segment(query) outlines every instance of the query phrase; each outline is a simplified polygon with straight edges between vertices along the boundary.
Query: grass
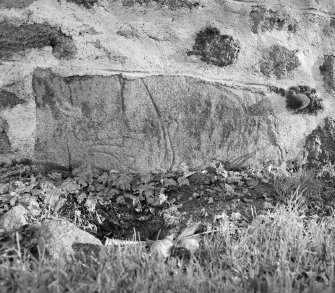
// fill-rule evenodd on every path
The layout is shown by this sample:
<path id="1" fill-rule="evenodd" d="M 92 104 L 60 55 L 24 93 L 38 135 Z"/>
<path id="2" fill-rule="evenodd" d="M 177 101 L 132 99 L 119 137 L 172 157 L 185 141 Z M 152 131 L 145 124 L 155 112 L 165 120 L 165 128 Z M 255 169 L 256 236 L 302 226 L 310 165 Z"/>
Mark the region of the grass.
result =
<path id="1" fill-rule="evenodd" d="M 309 199 L 316 198 L 320 197 L 323 187 L 322 181 L 316 178 L 316 171 L 311 169 L 312 170 L 304 170 L 302 169 L 297 172 L 290 175 L 286 175 L 275 176 L 273 185 L 278 197 L 278 199 L 284 202 L 290 199 L 290 194 L 300 188 L 302 194 Z"/>
<path id="2" fill-rule="evenodd" d="M 321 219 L 306 216 L 304 212 L 304 199 L 311 191 L 313 196 L 319 187 L 311 183 L 315 178 L 308 173 L 275 180 L 275 186 L 280 197 L 288 196 L 285 202 L 266 214 L 256 216 L 247 228 L 239 228 L 230 221 L 222 221 L 216 232 L 205 234 L 199 251 L 189 260 L 182 260 L 175 258 L 163 260 L 151 255 L 144 246 L 106 247 L 98 255 L 75 258 L 73 262 L 67 264 L 61 260 L 52 260 L 45 257 L 42 251 L 38 260 L 20 252 L 19 242 L 16 251 L 9 258 L 5 252 L 0 255 L 0 292 L 123 292 L 269 292 L 274 293 L 281 292 L 326 293 L 335 291 L 334 265 L 335 241 L 335 214 Z M 291 192 L 285 189 L 288 181 L 292 183 Z"/>

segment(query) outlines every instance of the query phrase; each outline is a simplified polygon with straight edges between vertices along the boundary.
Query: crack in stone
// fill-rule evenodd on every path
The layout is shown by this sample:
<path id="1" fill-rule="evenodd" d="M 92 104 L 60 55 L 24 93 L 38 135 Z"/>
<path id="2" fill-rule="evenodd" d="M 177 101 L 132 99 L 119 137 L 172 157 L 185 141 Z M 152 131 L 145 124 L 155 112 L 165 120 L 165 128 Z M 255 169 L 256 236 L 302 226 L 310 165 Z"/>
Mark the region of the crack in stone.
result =
<path id="1" fill-rule="evenodd" d="M 173 146 L 171 142 L 170 134 L 168 129 L 165 126 L 163 121 L 162 120 L 162 116 L 158 107 L 148 87 L 148 86 L 142 78 L 141 80 L 146 89 L 158 119 L 158 121 L 162 137 L 164 141 L 164 149 L 165 151 L 163 160 L 167 160 L 169 151 L 171 155 L 170 164 L 170 166 L 166 169 L 171 170 L 173 167 L 173 165 L 175 161 L 175 154 Z"/>

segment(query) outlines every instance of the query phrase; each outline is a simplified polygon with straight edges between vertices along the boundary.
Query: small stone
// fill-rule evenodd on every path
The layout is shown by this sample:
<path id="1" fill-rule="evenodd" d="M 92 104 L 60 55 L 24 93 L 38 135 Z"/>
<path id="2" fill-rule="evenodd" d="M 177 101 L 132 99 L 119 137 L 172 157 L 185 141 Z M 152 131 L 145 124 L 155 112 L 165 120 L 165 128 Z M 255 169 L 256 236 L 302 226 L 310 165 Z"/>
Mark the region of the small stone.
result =
<path id="1" fill-rule="evenodd" d="M 0 195 L 4 194 L 9 192 L 9 183 L 5 183 L 7 184 L 0 184 Z"/>
<path id="2" fill-rule="evenodd" d="M 102 242 L 90 234 L 78 228 L 73 224 L 64 219 L 58 219 L 56 220 L 47 220 L 43 221 L 40 228 L 39 233 L 38 245 L 41 250 L 45 249 L 50 256 L 54 258 L 65 257 L 65 260 L 70 260 L 75 251 L 73 250 L 73 246 L 79 244 L 84 245 L 88 245 L 96 247 L 100 247 Z"/>
<path id="3" fill-rule="evenodd" d="M 251 179 L 247 181 L 247 185 L 251 188 L 253 188 L 257 186 L 258 185 L 258 181 L 254 179 Z"/>
<path id="4" fill-rule="evenodd" d="M 225 189 L 227 193 L 232 194 L 234 193 L 234 189 L 231 185 L 227 184 L 225 184 Z"/>
<path id="5" fill-rule="evenodd" d="M 0 219 L 0 230 L 4 230 L 6 232 L 10 232 L 18 229 L 27 224 L 26 216 L 28 212 L 26 208 L 21 205 L 17 205 L 4 214 Z"/>
<path id="6" fill-rule="evenodd" d="M 212 198 L 211 196 L 208 200 L 208 204 L 213 204 L 214 202 L 213 196 Z"/>
<path id="7" fill-rule="evenodd" d="M 266 209 L 272 209 L 273 207 L 272 203 L 270 202 L 264 202 L 263 206 L 265 210 Z"/>
<path id="8" fill-rule="evenodd" d="M 204 169 L 210 174 L 215 174 L 213 175 L 217 174 L 216 169 L 216 168 L 210 166 Z"/>
<path id="9" fill-rule="evenodd" d="M 30 196 L 26 196 L 24 197 L 19 199 L 19 203 L 26 208 L 29 213 L 34 216 L 38 216 L 41 212 L 40 206 L 39 205 L 35 198 L 34 198 Z"/>
<path id="10" fill-rule="evenodd" d="M 236 220 L 240 220 L 242 216 L 239 212 L 233 212 L 231 215 L 231 220 L 234 220 L 232 221 Z"/>

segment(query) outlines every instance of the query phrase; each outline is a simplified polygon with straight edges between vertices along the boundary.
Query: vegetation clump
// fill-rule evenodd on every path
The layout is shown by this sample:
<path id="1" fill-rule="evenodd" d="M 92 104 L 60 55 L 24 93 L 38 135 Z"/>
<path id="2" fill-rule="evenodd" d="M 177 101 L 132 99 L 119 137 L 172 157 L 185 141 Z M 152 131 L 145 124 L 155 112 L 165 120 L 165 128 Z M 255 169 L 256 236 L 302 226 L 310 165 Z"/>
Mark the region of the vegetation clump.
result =
<path id="1" fill-rule="evenodd" d="M 231 36 L 227 35 L 222 35 L 217 28 L 208 26 L 201 30 L 197 35 L 195 39 L 195 43 L 192 50 L 187 54 L 192 55 L 196 55 L 200 56 L 202 60 L 208 63 L 221 67 L 227 66 L 233 64 L 238 58 L 240 50 L 240 43 Z"/>
<path id="2" fill-rule="evenodd" d="M 71 37 L 67 36 L 59 29 L 48 24 L 41 24 L 37 23 L 33 24 L 23 24 L 19 26 L 14 25 L 6 20 L 0 21 L 0 59 L 7 59 L 12 57 L 18 53 L 25 53 L 26 50 L 36 48 L 42 48 L 47 46 L 51 46 L 53 50 L 53 54 L 58 58 L 63 58 L 68 59 L 73 58 L 76 52 L 76 47 Z"/>

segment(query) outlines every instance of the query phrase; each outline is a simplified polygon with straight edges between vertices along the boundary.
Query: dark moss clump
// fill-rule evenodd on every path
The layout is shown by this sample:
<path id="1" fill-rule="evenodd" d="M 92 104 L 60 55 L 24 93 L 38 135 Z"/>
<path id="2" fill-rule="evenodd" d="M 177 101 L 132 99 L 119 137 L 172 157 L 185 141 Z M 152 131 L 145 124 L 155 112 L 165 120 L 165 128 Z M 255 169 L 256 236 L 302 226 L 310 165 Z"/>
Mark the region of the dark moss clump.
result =
<path id="1" fill-rule="evenodd" d="M 2 21 L 0 24 L 0 59 L 4 59 L 12 57 L 16 53 L 23 52 L 27 49 L 38 48 L 42 48 L 46 46 L 51 46 L 53 49 L 53 54 L 58 58 L 63 58 L 68 59 L 73 57 L 76 52 L 76 48 L 72 39 L 72 38 L 65 35 L 58 29 L 47 24 L 24 24 L 20 26 L 15 26 L 7 21 Z"/>
<path id="2" fill-rule="evenodd" d="M 88 9 L 93 7 L 94 5 L 94 4 L 98 3 L 98 0 L 67 0 L 67 2 L 72 2 L 78 5 L 83 6 Z"/>
<path id="3" fill-rule="evenodd" d="M 280 95 L 286 99 L 286 105 L 288 109 L 293 110 L 295 114 L 316 114 L 320 111 L 324 109 L 323 107 L 322 98 L 319 97 L 315 89 L 308 86 L 300 85 L 291 87 L 287 90 L 281 88 L 270 86 L 269 90 L 276 93 Z"/>
<path id="4" fill-rule="evenodd" d="M 292 51 L 282 46 L 278 45 L 272 45 L 263 55 L 263 59 L 260 63 L 260 69 L 261 73 L 268 77 L 275 76 L 279 79 L 287 77 L 287 74 L 294 69 L 300 66 L 300 61 L 296 54 L 298 52 L 295 50 Z"/>
<path id="5" fill-rule="evenodd" d="M 0 109 L 3 108 L 8 108 L 6 107 L 12 108 L 18 104 L 26 103 L 25 102 L 25 101 L 19 98 L 14 94 L 5 90 L 0 90 Z"/>
<path id="6" fill-rule="evenodd" d="M 19 9 L 28 7 L 29 5 L 35 1 L 36 0 L 0 0 L 0 8 L 9 9 L 14 8 Z"/>
<path id="7" fill-rule="evenodd" d="M 213 27 L 206 27 L 198 33 L 196 37 L 194 46 L 192 51 L 188 52 L 189 55 L 196 55 L 201 56 L 201 60 L 202 60 L 210 64 L 213 64 L 222 67 L 229 65 L 233 63 L 237 60 L 240 49 L 240 44 L 238 40 L 234 40 L 232 36 L 226 35 L 221 35 L 218 29 Z"/>
<path id="8" fill-rule="evenodd" d="M 297 28 L 297 24 L 290 21 L 289 15 L 284 14 L 280 12 L 274 11 L 270 9 L 269 10 L 264 7 L 257 7 L 259 6 L 253 8 L 249 15 L 253 23 L 252 29 L 251 29 L 253 33 L 257 34 L 258 33 L 262 33 L 266 31 L 279 30 L 286 30 L 290 32 L 296 32 Z"/>
<path id="9" fill-rule="evenodd" d="M 279 94 L 284 97 L 286 96 L 286 91 L 285 89 L 272 86 L 270 86 L 269 89 L 271 92 L 275 92 L 275 93 Z"/>
<path id="10" fill-rule="evenodd" d="M 129 6 L 129 7 L 133 6 L 137 3 L 142 5 L 144 4 L 148 4 L 152 2 L 155 2 L 162 6 L 165 6 L 172 10 L 182 9 L 183 8 L 187 8 L 191 10 L 194 9 L 198 8 L 200 6 L 199 2 L 187 0 L 122 0 L 123 5 L 125 6 Z"/>
<path id="11" fill-rule="evenodd" d="M 334 73 L 335 69 L 335 56 L 331 55 L 325 55 L 324 58 L 324 63 L 319 67 L 320 71 L 320 72 L 323 76 L 325 82 L 329 89 L 335 90 L 335 77 Z"/>
<path id="12" fill-rule="evenodd" d="M 322 99 L 317 96 L 316 90 L 308 86 L 296 86 L 290 87 L 287 92 L 286 97 L 287 108 L 294 110 L 296 114 L 316 114 L 323 109 Z"/>

